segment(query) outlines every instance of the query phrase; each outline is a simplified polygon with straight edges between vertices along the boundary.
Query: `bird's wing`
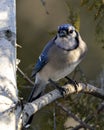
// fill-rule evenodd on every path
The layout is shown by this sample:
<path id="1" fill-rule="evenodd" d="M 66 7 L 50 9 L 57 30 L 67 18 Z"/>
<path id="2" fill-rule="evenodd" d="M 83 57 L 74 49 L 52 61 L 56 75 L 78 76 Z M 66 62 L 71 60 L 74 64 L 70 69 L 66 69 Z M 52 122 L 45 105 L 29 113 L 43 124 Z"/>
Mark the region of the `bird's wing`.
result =
<path id="1" fill-rule="evenodd" d="M 48 63 L 48 53 L 49 49 L 53 46 L 55 38 L 51 39 L 53 40 L 50 40 L 44 48 L 36 63 L 33 69 L 32 75 L 30 76 L 35 77 L 36 73 L 40 71 L 44 66 L 44 65 Z"/>

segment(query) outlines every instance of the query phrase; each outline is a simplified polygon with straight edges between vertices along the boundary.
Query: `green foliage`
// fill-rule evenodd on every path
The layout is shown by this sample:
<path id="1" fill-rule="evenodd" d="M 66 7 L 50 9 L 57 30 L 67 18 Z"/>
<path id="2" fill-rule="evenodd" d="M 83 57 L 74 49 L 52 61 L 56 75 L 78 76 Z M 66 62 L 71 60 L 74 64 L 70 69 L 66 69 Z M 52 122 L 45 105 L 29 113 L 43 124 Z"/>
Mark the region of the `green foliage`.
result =
<path id="1" fill-rule="evenodd" d="M 78 31 L 80 30 L 80 18 L 79 11 L 78 10 L 74 11 L 73 12 L 73 7 L 71 7 L 71 6 L 67 1 L 66 5 L 67 4 L 69 14 L 67 20 L 69 23 L 73 24 Z"/>
<path id="2" fill-rule="evenodd" d="M 91 11 L 95 9 L 96 9 L 95 14 L 95 18 L 96 20 L 99 16 L 100 17 L 104 16 L 104 1 L 102 0 L 81 0 L 81 6 L 85 6 L 86 5 L 89 11 Z"/>
<path id="3" fill-rule="evenodd" d="M 104 0 L 81 0 L 81 6 L 87 6 L 87 7 L 89 11 L 95 11 L 94 19 L 95 21 L 96 27 L 96 31 L 95 29 L 96 33 L 96 38 L 97 42 L 98 42 L 103 45 L 102 46 L 104 49 Z"/>

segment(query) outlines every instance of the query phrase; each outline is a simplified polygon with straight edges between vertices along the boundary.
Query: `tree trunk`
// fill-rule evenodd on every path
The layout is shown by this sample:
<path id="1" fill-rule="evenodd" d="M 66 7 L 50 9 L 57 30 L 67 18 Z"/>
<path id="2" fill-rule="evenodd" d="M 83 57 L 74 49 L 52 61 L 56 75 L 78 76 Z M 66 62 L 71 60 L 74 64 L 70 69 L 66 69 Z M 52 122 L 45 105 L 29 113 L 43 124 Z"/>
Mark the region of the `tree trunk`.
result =
<path id="1" fill-rule="evenodd" d="M 19 106 L 17 110 L 17 106 L 16 108 L 18 101 L 18 94 L 16 82 L 16 21 L 15 16 L 16 12 L 15 9 L 16 5 L 15 4 L 15 0 L 0 0 L 0 130 L 15 130 L 17 125 L 16 122 L 16 115 L 18 114 Z"/>

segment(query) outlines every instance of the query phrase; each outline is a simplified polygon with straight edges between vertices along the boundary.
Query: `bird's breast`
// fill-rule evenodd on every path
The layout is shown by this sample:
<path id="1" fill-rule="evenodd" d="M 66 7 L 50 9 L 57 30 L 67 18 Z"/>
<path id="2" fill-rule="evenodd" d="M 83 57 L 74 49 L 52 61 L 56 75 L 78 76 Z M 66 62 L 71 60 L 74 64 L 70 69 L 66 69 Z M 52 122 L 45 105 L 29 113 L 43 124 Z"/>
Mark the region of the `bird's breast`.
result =
<path id="1" fill-rule="evenodd" d="M 83 58 L 84 54 L 85 51 L 81 48 L 83 47 L 80 47 L 77 49 L 70 51 L 65 51 L 61 49 L 54 45 L 51 49 L 48 56 L 49 57 L 49 61 L 48 62 L 39 73 L 40 73 L 40 77 L 41 77 L 46 81 L 48 81 L 49 78 L 54 79 L 52 80 L 56 81 L 63 78 L 72 72 L 75 68 L 80 62 Z"/>
<path id="2" fill-rule="evenodd" d="M 66 55 L 66 53 L 64 56 L 63 54 L 61 58 L 61 54 L 59 58 L 56 56 L 55 59 L 50 59 L 50 60 L 45 66 L 40 73 L 42 77 L 46 80 L 48 80 L 50 78 L 55 81 L 57 81 L 63 78 L 72 72 L 79 63 L 79 61 L 73 62 L 75 61 L 71 61 L 70 63 L 70 61 Z"/>
<path id="3" fill-rule="evenodd" d="M 51 78 L 55 81 L 59 80 L 70 74 L 75 68 L 78 64 L 79 63 L 73 63 L 75 64 L 70 64 L 70 65 L 62 68 L 53 72 L 55 73 L 52 75 L 51 74 Z"/>

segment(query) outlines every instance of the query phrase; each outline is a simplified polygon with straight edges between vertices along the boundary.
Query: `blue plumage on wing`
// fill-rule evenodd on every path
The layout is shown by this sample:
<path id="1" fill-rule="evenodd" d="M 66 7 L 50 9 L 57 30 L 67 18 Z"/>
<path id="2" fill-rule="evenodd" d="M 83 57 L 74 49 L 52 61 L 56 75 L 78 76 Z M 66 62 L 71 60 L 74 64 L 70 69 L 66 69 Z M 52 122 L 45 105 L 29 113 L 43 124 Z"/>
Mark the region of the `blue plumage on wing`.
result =
<path id="1" fill-rule="evenodd" d="M 36 73 L 40 71 L 44 66 L 44 65 L 48 63 L 48 53 L 49 49 L 53 46 L 54 42 L 54 39 L 56 38 L 53 39 L 47 43 L 47 44 L 44 48 L 36 63 L 33 70 L 32 75 L 32 77 L 35 77 Z"/>
<path id="2" fill-rule="evenodd" d="M 37 63 L 36 63 L 32 73 L 32 77 L 34 77 L 35 76 L 37 72 L 39 72 L 48 61 L 48 59 L 47 55 L 45 55 L 41 54 L 38 59 Z"/>

